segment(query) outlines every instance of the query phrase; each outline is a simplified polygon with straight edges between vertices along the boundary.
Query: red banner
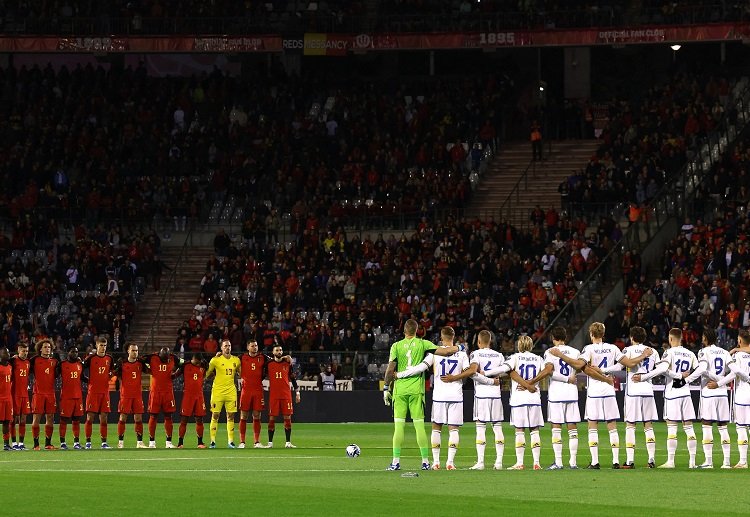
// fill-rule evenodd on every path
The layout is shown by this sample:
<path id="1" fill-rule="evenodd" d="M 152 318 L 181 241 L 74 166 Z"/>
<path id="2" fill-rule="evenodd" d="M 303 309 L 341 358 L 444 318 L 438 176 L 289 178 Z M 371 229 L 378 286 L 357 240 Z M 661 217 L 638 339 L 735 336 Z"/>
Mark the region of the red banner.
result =
<path id="1" fill-rule="evenodd" d="M 511 31 L 461 33 L 353 34 L 308 33 L 295 38 L 283 38 L 279 35 L 243 36 L 212 35 L 196 37 L 137 37 L 115 36 L 89 37 L 0 37 L 0 52 L 79 52 L 94 53 L 149 52 L 166 53 L 174 52 L 217 53 L 271 52 L 301 52 L 306 55 L 341 56 L 353 52 L 396 50 L 425 50 L 514 47 L 579 46 L 720 41 L 733 41 L 750 39 L 750 23 L 727 23 L 699 26 L 629 27 L 613 29 L 602 29 Z"/>

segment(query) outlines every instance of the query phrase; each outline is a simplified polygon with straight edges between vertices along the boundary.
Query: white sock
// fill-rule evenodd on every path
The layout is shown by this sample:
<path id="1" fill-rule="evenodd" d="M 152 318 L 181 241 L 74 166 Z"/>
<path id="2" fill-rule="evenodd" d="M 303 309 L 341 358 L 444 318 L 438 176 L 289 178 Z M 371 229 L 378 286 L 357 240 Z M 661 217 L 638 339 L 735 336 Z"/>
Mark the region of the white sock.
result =
<path id="1" fill-rule="evenodd" d="M 739 464 L 747 464 L 748 445 L 748 441 L 747 426 L 736 425 L 737 436 L 737 440 L 739 453 Z"/>
<path id="2" fill-rule="evenodd" d="M 562 430 L 559 428 L 552 428 L 552 447 L 554 452 L 555 460 L 555 464 L 561 467 L 563 463 L 562 454 L 563 449 L 562 442 Z"/>
<path id="3" fill-rule="evenodd" d="M 713 456 L 713 429 L 712 425 L 702 425 L 702 441 L 704 456 L 704 464 L 711 465 L 713 464 L 712 458 Z"/>
<path id="4" fill-rule="evenodd" d="M 540 459 L 540 453 L 541 447 L 540 434 L 538 429 L 530 431 L 530 438 L 532 450 L 533 464 L 538 466 Z"/>
<path id="5" fill-rule="evenodd" d="M 502 423 L 493 423 L 493 430 L 495 439 L 496 457 L 495 463 L 498 465 L 502 465 L 503 461 L 504 449 L 504 436 L 502 428 Z"/>
<path id="6" fill-rule="evenodd" d="M 626 424 L 625 436 L 626 444 L 626 464 L 634 463 L 635 445 L 636 433 L 635 424 Z"/>
<path id="7" fill-rule="evenodd" d="M 453 465 L 455 457 L 459 443 L 459 429 L 449 429 L 449 447 L 448 451 L 447 464 Z"/>
<path id="8" fill-rule="evenodd" d="M 516 465 L 523 465 L 524 460 L 525 448 L 525 434 L 523 430 L 516 430 L 515 437 L 516 459 Z"/>
<path id="9" fill-rule="evenodd" d="M 649 428 L 644 430 L 646 441 L 646 447 L 648 454 L 649 462 L 654 462 L 656 445 L 655 440 L 655 434 L 653 428 Z"/>
<path id="10" fill-rule="evenodd" d="M 599 443 L 598 429 L 590 429 L 588 432 L 589 446 L 591 457 L 591 464 L 594 465 L 599 463 L 599 458 L 598 441 Z"/>
<path id="11" fill-rule="evenodd" d="M 609 431 L 609 435 L 610 443 L 612 451 L 612 463 L 615 464 L 620 462 L 619 455 L 620 446 L 618 433 L 616 429 Z"/>
<path id="12" fill-rule="evenodd" d="M 730 465 L 731 443 L 730 436 L 726 425 L 720 425 L 718 429 L 721 441 L 722 450 L 723 456 L 723 465 Z"/>
<path id="13" fill-rule="evenodd" d="M 441 431 L 433 429 L 431 435 L 431 442 L 433 458 L 433 464 L 440 464 L 440 457 L 441 435 Z"/>
<path id="14" fill-rule="evenodd" d="M 577 466 L 577 455 L 579 442 L 578 439 L 578 430 L 570 430 L 568 431 L 570 458 L 569 466 Z"/>
<path id="15" fill-rule="evenodd" d="M 693 427 L 692 423 L 690 424 L 683 424 L 683 428 L 685 432 L 687 439 L 687 446 L 689 454 L 689 461 L 691 466 L 695 464 L 696 459 L 697 443 L 697 439 Z"/>
<path id="16" fill-rule="evenodd" d="M 484 459 L 486 443 L 486 424 L 483 422 L 476 422 L 476 441 L 477 463 L 484 463 Z"/>
<path id="17" fill-rule="evenodd" d="M 675 455 L 677 447 L 677 424 L 667 424 L 667 430 L 668 434 L 667 441 L 667 445 L 668 463 L 674 463 Z"/>

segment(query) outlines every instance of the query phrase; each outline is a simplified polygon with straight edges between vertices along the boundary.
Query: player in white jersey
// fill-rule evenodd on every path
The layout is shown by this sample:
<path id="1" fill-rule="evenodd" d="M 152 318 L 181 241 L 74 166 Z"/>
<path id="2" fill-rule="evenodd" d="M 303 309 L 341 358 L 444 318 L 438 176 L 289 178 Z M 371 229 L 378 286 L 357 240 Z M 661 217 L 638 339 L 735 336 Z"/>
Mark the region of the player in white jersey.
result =
<path id="1" fill-rule="evenodd" d="M 705 460 L 698 468 L 713 468 L 713 423 L 717 424 L 722 446 L 723 459 L 722 468 L 731 469 L 730 458 L 731 449 L 729 432 L 727 426 L 730 419 L 729 401 L 726 387 L 711 389 L 706 386 L 711 381 L 717 381 L 725 376 L 731 357 L 728 351 L 716 346 L 717 333 L 714 329 L 706 328 L 702 334 L 702 343 L 703 347 L 698 354 L 699 367 L 703 372 L 700 377 L 701 383 L 701 394 L 699 410 L 699 414 L 702 421 L 702 441 Z"/>
<path id="2" fill-rule="evenodd" d="M 486 441 L 486 428 L 489 423 L 492 427 L 495 439 L 496 459 L 494 465 L 494 470 L 501 470 L 504 450 L 504 437 L 502 429 L 503 409 L 499 379 L 504 373 L 492 378 L 487 378 L 484 374 L 496 375 L 500 373 L 500 368 L 504 363 L 503 355 L 491 348 L 492 334 L 487 330 L 481 330 L 478 335 L 478 349 L 470 354 L 470 366 L 467 371 L 457 376 L 452 375 L 444 376 L 444 380 L 451 381 L 470 376 L 474 382 L 474 407 L 473 416 L 476 426 L 476 439 L 477 461 L 470 469 L 483 471 Z"/>
<path id="3" fill-rule="evenodd" d="M 649 380 L 659 375 L 664 375 L 666 379 L 664 395 L 665 402 L 664 417 L 666 421 L 668 434 L 667 441 L 668 461 L 658 468 L 675 468 L 674 460 L 677 447 L 677 423 L 682 422 L 684 431 L 686 435 L 689 455 L 689 468 L 696 468 L 695 462 L 697 445 L 692 422 L 695 418 L 695 411 L 692 400 L 689 386 L 681 376 L 697 369 L 698 363 L 695 354 L 681 346 L 682 332 L 679 328 L 672 328 L 669 333 L 669 341 L 670 347 L 651 371 L 645 374 L 637 374 L 632 376 L 632 381 L 637 383 Z"/>
<path id="4" fill-rule="evenodd" d="M 655 468 L 655 437 L 652 422 L 659 419 L 654 398 L 653 386 L 650 381 L 642 382 L 632 382 L 633 375 L 649 373 L 660 359 L 656 350 L 644 344 L 647 337 L 645 329 L 636 325 L 630 329 L 630 337 L 631 345 L 623 349 L 623 356 L 616 365 L 603 369 L 608 374 L 624 367 L 627 368 L 627 382 L 625 387 L 624 408 L 626 427 L 626 463 L 620 468 L 627 469 L 635 468 L 634 458 L 635 454 L 635 432 L 637 423 L 643 423 L 648 459 L 648 468 Z"/>
<path id="5" fill-rule="evenodd" d="M 598 444 L 599 440 L 598 422 L 605 421 L 608 429 L 612 454 L 612 469 L 619 469 L 619 438 L 616 421 L 620 416 L 612 380 L 604 375 L 601 370 L 619 362 L 624 356 L 617 346 L 603 342 L 605 327 L 601 322 L 593 322 L 589 328 L 589 333 L 592 343 L 584 348 L 578 358 L 574 359 L 566 355 L 557 347 L 550 349 L 550 354 L 561 359 L 575 368 L 583 371 L 588 375 L 587 394 L 585 416 L 588 422 L 588 433 L 591 461 L 587 469 L 600 469 Z"/>
<path id="6" fill-rule="evenodd" d="M 562 425 L 567 427 L 570 456 L 569 465 L 571 469 L 577 469 L 578 432 L 577 425 L 581 420 L 578 400 L 579 396 L 576 378 L 577 373 L 574 368 L 564 361 L 553 355 L 547 350 L 544 355 L 545 368 L 530 382 L 535 383 L 549 376 L 551 377 L 548 390 L 548 407 L 547 420 L 552 426 L 552 446 L 556 460 L 547 470 L 556 470 L 563 469 Z M 580 351 L 567 345 L 567 333 L 564 327 L 558 326 L 552 329 L 550 333 L 554 347 L 559 349 L 569 358 L 577 360 Z"/>
<path id="7" fill-rule="evenodd" d="M 730 372 L 725 376 L 717 381 L 710 381 L 705 385 L 709 389 L 724 389 L 730 382 L 735 381 L 734 388 L 734 417 L 737 433 L 737 439 L 739 454 L 739 461 L 733 468 L 740 469 L 747 469 L 748 441 L 748 429 L 750 425 L 750 333 L 745 330 L 740 330 L 738 339 L 739 349 L 732 350 L 732 359 L 728 365 Z"/>
<path id="8" fill-rule="evenodd" d="M 532 452 L 534 470 L 542 469 L 539 463 L 541 446 L 539 430 L 544 424 L 541 408 L 541 400 L 539 392 L 534 385 L 525 386 L 517 381 L 515 377 L 511 376 L 512 380 L 510 401 L 511 411 L 511 423 L 516 429 L 515 433 L 516 463 L 508 470 L 524 470 L 525 438 L 525 430 L 529 429 Z M 524 380 L 528 381 L 534 378 L 544 367 L 543 359 L 538 355 L 531 353 L 533 342 L 529 336 L 521 336 L 516 343 L 518 352 L 507 359 L 501 369 L 505 372 L 515 372 Z"/>
<path id="9" fill-rule="evenodd" d="M 440 377 L 452 374 L 459 374 L 468 369 L 470 364 L 469 359 L 465 352 L 459 351 L 450 356 L 438 357 L 429 353 L 421 364 L 397 373 L 397 378 L 402 378 L 420 374 L 429 368 L 433 367 L 433 397 L 431 418 L 432 422 L 432 436 L 433 470 L 440 470 L 440 457 L 441 435 L 443 425 L 448 425 L 449 431 L 449 447 L 446 465 L 446 470 L 455 470 L 454 460 L 459 442 L 459 428 L 463 423 L 463 378 L 447 382 Z M 453 346 L 455 332 L 452 327 L 446 326 L 441 329 L 441 345 L 445 347 Z"/>

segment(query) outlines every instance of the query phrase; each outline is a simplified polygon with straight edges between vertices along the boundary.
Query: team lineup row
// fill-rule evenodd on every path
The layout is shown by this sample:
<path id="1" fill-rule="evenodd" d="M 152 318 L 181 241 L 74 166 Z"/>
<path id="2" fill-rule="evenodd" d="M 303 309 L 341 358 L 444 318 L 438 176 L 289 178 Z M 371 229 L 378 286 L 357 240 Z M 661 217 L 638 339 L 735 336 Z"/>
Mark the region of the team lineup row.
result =
<path id="1" fill-rule="evenodd" d="M 740 460 L 733 468 L 746 469 L 750 420 L 750 333 L 740 330 L 737 348 L 729 352 L 716 345 L 716 332 L 708 328 L 702 335 L 703 347 L 697 355 L 682 346 L 682 331 L 676 328 L 669 331 L 669 347 L 660 358 L 658 351 L 646 345 L 646 331 L 638 326 L 630 328 L 630 345 L 623 350 L 603 341 L 605 326 L 597 321 L 589 327 L 591 343 L 580 351 L 568 345 L 564 327 L 552 328 L 553 345 L 542 357 L 530 352 L 534 344 L 529 336 L 519 337 L 516 353 L 507 358 L 491 348 L 492 334 L 487 330 L 479 332 L 478 347 L 469 357 L 460 347 L 453 345 L 454 331 L 449 326 L 441 329 L 441 347 L 416 337 L 417 323 L 411 319 L 404 326 L 405 339 L 392 344 L 384 391 L 384 402 L 394 408 L 393 459 L 387 470 L 400 470 L 400 456 L 406 418 L 412 416 L 422 459 L 422 470 L 441 470 L 440 450 L 442 427 L 447 426 L 449 433 L 446 469 L 455 470 L 454 460 L 459 443 L 459 429 L 463 422 L 463 380 L 470 378 L 474 383 L 473 419 L 476 424 L 476 463 L 470 469 L 484 470 L 487 426 L 492 427 L 496 451 L 494 469 L 502 470 L 505 440 L 501 423 L 504 419 L 499 377 L 511 377 L 510 422 L 515 429 L 516 462 L 508 470 L 523 470 L 527 430 L 530 439 L 534 470 L 540 470 L 540 427 L 544 426 L 538 382 L 550 376 L 547 419 L 552 428 L 552 444 L 555 460 L 548 470 L 564 469 L 562 429 L 567 428 L 570 469 L 577 469 L 579 408 L 576 375 L 580 371 L 587 375 L 587 391 L 584 419 L 588 421 L 589 469 L 599 469 L 599 423 L 606 423 L 614 469 L 635 469 L 636 425 L 643 425 L 649 468 L 655 468 L 655 437 L 652 422 L 659 420 L 651 379 L 664 375 L 664 419 L 667 425 L 667 461 L 658 468 L 675 468 L 678 424 L 682 423 L 687 442 L 690 468 L 713 468 L 713 425 L 718 426 L 723 456 L 722 468 L 730 468 L 730 438 L 727 426 L 730 420 L 728 385 L 734 384 L 734 416 Z M 620 439 L 615 422 L 621 418 L 611 374 L 623 368 L 627 370 L 624 404 L 626 459 L 620 466 Z M 432 435 L 432 466 L 429 461 L 427 439 L 424 428 L 424 371 L 433 372 Z M 700 407 L 698 416 L 702 422 L 704 463 L 696 464 L 697 440 L 693 425 L 696 415 L 689 384 L 700 379 Z"/>
<path id="2" fill-rule="evenodd" d="M 28 344 L 19 342 L 17 354 L 11 358 L 7 348 L 0 348 L 0 416 L 5 450 L 26 450 L 24 441 L 28 414 L 32 414 L 32 432 L 35 450 L 39 450 L 41 419 L 45 417 L 45 450 L 57 449 L 52 443 L 55 414 L 59 412 L 60 449 L 68 449 L 66 438 L 68 425 L 72 425 L 74 449 L 90 448 L 94 420 L 98 415 L 102 449 L 109 449 L 107 416 L 110 411 L 110 381 L 114 375 L 119 378 L 120 392 L 118 430 L 118 447 L 123 448 L 127 418 L 132 414 L 138 448 L 154 448 L 158 415 L 162 413 L 166 439 L 166 448 L 182 448 L 189 418 L 194 418 L 199 448 L 206 448 L 203 438 L 206 407 L 203 390 L 204 381 L 214 376 L 211 392 L 210 448 L 215 448 L 220 412 L 226 410 L 228 448 L 234 448 L 234 416 L 240 406 L 240 449 L 245 447 L 247 420 L 252 416 L 254 447 L 272 448 L 276 417 L 283 416 L 287 448 L 294 448 L 291 439 L 293 400 L 300 403 L 300 395 L 291 366 L 292 358 L 284 354 L 281 346 L 274 346 L 272 358 L 259 353 L 257 341 L 247 341 L 247 353 L 238 357 L 231 354 L 231 342 L 221 342 L 221 351 L 206 364 L 196 353 L 189 362 L 182 362 L 165 347 L 155 354 L 139 356 L 138 344 L 127 344 L 127 357 L 116 363 L 107 352 L 107 339 L 101 337 L 96 339 L 96 352 L 80 360 L 76 346 L 69 349 L 65 361 L 53 356 L 51 342 L 45 339 L 37 343 L 37 354 L 30 358 Z M 179 440 L 177 447 L 172 443 L 173 425 L 172 415 L 176 409 L 173 381 L 178 375 L 184 378 L 184 388 L 180 411 Z M 260 412 L 266 408 L 269 414 L 267 445 L 260 445 Z M 150 373 L 148 404 L 145 408 L 142 393 L 142 374 Z M 150 415 L 148 424 L 149 444 L 143 442 L 143 414 L 146 410 Z M 80 443 L 80 423 L 85 414 L 85 445 Z M 263 379 L 269 381 L 269 405 L 265 405 Z M 60 399 L 58 406 L 55 390 L 56 379 L 61 380 Z M 84 401 L 82 383 L 86 379 L 88 390 Z M 32 398 L 29 398 L 30 379 L 33 379 Z M 238 381 L 241 387 L 238 404 Z"/>

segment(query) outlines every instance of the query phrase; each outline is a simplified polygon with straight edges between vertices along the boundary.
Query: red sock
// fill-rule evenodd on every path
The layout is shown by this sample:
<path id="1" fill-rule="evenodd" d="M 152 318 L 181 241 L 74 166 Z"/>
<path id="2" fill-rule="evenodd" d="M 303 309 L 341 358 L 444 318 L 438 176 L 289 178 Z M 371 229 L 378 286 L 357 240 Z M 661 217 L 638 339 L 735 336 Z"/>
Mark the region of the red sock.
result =
<path id="1" fill-rule="evenodd" d="M 292 428 L 292 424 L 291 420 L 284 420 L 284 429 L 286 429 L 287 430 Z"/>
<path id="2" fill-rule="evenodd" d="M 11 422 L 10 429 L 12 440 L 14 442 L 18 441 L 17 440 L 16 429 L 16 424 Z"/>
<path id="3" fill-rule="evenodd" d="M 125 422 L 121 421 L 118 421 L 117 428 L 118 437 L 120 436 L 124 436 L 125 432 L 126 426 Z"/>
<path id="4" fill-rule="evenodd" d="M 269 421 L 267 428 L 268 428 L 268 431 L 274 432 L 275 430 L 275 421 Z"/>
<path id="5" fill-rule="evenodd" d="M 196 432 L 198 437 L 203 438 L 204 430 L 204 425 L 203 421 L 201 421 L 196 423 Z"/>
<path id="6" fill-rule="evenodd" d="M 241 418 L 239 423 L 240 437 L 240 441 L 244 443 L 245 442 L 246 434 L 247 423 L 247 419 L 243 418 Z"/>
<path id="7" fill-rule="evenodd" d="M 87 420 L 86 421 L 84 425 L 84 430 L 87 443 L 88 442 L 90 442 L 93 428 L 93 424 L 91 421 Z"/>
<path id="8" fill-rule="evenodd" d="M 186 433 L 187 426 L 187 422 L 183 421 L 181 421 L 179 427 L 179 439 L 183 439 Z"/>
<path id="9" fill-rule="evenodd" d="M 19 425 L 19 441 L 24 441 L 22 440 L 25 436 L 26 430 L 26 422 L 21 422 Z"/>
<path id="10" fill-rule="evenodd" d="M 10 426 L 8 422 L 4 422 L 2 426 L 3 438 L 3 439 L 6 443 L 9 440 L 10 436 Z"/>
<path id="11" fill-rule="evenodd" d="M 149 419 L 148 426 L 149 435 L 152 440 L 155 436 L 157 422 L 156 421 L 156 417 L 152 415 Z"/>
<path id="12" fill-rule="evenodd" d="M 173 421 L 171 416 L 167 417 L 165 417 L 164 426 L 166 435 L 171 439 L 173 432 Z"/>
<path id="13" fill-rule="evenodd" d="M 78 441 L 80 434 L 80 421 L 75 419 L 72 423 L 73 434 L 76 441 Z"/>
<path id="14" fill-rule="evenodd" d="M 61 442 L 65 442 L 66 433 L 67 427 L 67 422 L 63 421 L 62 420 L 59 424 L 59 430 L 60 440 Z"/>
<path id="15" fill-rule="evenodd" d="M 47 423 L 49 424 L 45 424 L 45 436 L 47 439 L 51 439 L 53 435 L 54 428 L 52 423 Z"/>
<path id="16" fill-rule="evenodd" d="M 102 441 L 106 441 L 108 433 L 108 425 L 105 421 L 105 423 L 100 423 L 100 433 L 102 440 Z"/>
<path id="17" fill-rule="evenodd" d="M 32 424 L 32 434 L 33 438 L 38 440 L 40 431 L 40 426 L 37 424 Z"/>
<path id="18" fill-rule="evenodd" d="M 254 442 L 256 443 L 260 441 L 261 423 L 260 418 L 253 418 L 253 426 Z"/>
<path id="19" fill-rule="evenodd" d="M 135 425 L 135 431 L 137 435 L 142 436 L 143 434 L 143 423 L 142 421 L 140 422 L 136 422 Z"/>

